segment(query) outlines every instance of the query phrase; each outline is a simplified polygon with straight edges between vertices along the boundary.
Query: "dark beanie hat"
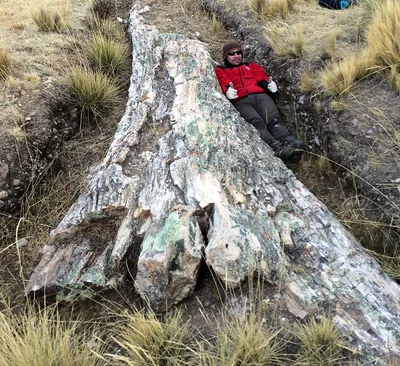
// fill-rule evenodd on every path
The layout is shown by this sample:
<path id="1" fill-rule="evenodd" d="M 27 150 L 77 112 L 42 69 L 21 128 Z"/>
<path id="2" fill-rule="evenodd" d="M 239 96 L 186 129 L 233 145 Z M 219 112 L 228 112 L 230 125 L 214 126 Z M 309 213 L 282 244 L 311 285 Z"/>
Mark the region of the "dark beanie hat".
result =
<path id="1" fill-rule="evenodd" d="M 234 40 L 230 40 L 226 42 L 223 47 L 223 59 L 225 60 L 227 53 L 233 49 L 237 48 L 241 50 L 242 50 L 242 48 L 240 44 Z"/>

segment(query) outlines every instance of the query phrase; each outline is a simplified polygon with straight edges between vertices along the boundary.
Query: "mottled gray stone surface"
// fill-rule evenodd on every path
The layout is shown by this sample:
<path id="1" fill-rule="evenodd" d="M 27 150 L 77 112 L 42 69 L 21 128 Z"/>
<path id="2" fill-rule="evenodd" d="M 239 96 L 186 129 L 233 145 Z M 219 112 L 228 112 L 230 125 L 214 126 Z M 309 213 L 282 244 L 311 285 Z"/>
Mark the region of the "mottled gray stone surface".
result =
<path id="1" fill-rule="evenodd" d="M 384 274 L 376 261 L 366 254 L 352 236 L 333 216 L 295 177 L 260 138 L 255 129 L 244 121 L 218 89 L 214 73 L 213 61 L 201 42 L 188 40 L 179 35 L 161 34 L 154 28 L 143 24 L 139 15 L 132 11 L 130 25 L 133 49 L 133 60 L 130 92 L 126 110 L 104 161 L 94 169 L 88 178 L 88 187 L 52 234 L 52 240 L 43 249 L 44 257 L 31 276 L 27 291 L 32 294 L 39 291 L 74 294 L 85 291 L 87 287 L 110 288 L 124 279 L 125 267 L 132 263 L 125 260 L 139 254 L 135 284 L 137 290 L 156 310 L 163 310 L 166 304 L 176 303 L 191 294 L 195 285 L 202 255 L 221 279 L 235 287 L 255 269 L 270 283 L 276 284 L 298 314 L 309 314 L 322 309 L 330 309 L 337 324 L 353 337 L 353 346 L 369 354 L 385 354 L 389 347 L 398 352 L 393 339 L 400 328 L 399 286 Z"/>

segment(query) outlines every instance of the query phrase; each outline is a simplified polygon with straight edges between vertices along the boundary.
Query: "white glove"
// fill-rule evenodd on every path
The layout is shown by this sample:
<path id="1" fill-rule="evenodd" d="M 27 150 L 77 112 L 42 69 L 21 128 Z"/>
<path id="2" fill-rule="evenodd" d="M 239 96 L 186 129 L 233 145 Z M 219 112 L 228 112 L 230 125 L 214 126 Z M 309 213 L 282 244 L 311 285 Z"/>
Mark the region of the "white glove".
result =
<path id="1" fill-rule="evenodd" d="M 226 94 L 225 94 L 227 98 L 231 100 L 232 99 L 234 99 L 238 97 L 237 92 L 237 90 L 233 88 L 233 84 L 231 81 L 230 85 L 227 90 Z"/>
<path id="2" fill-rule="evenodd" d="M 268 88 L 270 92 L 275 93 L 277 92 L 277 86 L 275 82 L 271 79 L 268 84 Z"/>

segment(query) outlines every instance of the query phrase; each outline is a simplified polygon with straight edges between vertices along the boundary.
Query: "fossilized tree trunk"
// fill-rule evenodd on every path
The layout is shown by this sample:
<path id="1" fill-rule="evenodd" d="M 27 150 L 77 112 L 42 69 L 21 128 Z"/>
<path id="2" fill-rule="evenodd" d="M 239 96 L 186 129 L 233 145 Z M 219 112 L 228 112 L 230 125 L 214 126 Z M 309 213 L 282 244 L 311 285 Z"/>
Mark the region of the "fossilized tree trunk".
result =
<path id="1" fill-rule="evenodd" d="M 215 79 L 213 63 L 203 44 L 178 35 L 160 34 L 155 28 L 144 25 L 136 12 L 132 12 L 130 26 L 133 48 L 133 60 L 130 93 L 126 111 L 105 159 L 88 177 L 88 187 L 52 234 L 52 239 L 43 249 L 43 258 L 31 277 L 27 290 L 30 294 L 41 292 L 73 295 L 95 288 L 111 287 L 124 279 L 125 267 L 139 252 L 135 282 L 136 290 L 157 310 L 163 310 L 166 303 L 176 303 L 193 292 L 202 255 L 221 279 L 235 286 L 248 276 L 251 267 L 255 269 L 270 283 L 280 283 L 285 298 L 306 314 L 321 307 L 333 309 L 335 322 L 354 337 L 354 344 L 364 351 L 386 353 L 388 344 L 398 352 L 394 345 L 395 330 L 400 329 L 399 308 L 400 287 L 384 274 L 375 260 L 365 253 L 352 236 L 272 153 L 253 127 L 243 121 L 233 107 L 219 91 Z"/>

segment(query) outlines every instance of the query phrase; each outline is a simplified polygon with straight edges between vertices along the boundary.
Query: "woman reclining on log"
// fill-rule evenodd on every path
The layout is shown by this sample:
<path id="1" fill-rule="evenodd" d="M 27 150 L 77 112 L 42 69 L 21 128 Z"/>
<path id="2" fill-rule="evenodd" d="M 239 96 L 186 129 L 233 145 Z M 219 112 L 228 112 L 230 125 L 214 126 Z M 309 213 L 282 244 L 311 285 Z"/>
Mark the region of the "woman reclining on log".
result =
<path id="1" fill-rule="evenodd" d="M 224 66 L 216 66 L 216 75 L 222 91 L 239 112 L 242 117 L 259 131 L 261 137 L 272 149 L 277 157 L 287 164 L 297 163 L 301 158 L 302 154 L 306 148 L 304 142 L 291 136 L 283 123 L 279 112 L 273 100 L 268 94 L 274 95 L 277 91 L 277 85 L 265 72 L 263 68 L 258 64 L 254 62 L 248 63 L 243 63 L 243 51 L 241 45 L 233 40 L 229 40 L 223 47 L 223 54 Z"/>

